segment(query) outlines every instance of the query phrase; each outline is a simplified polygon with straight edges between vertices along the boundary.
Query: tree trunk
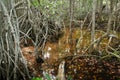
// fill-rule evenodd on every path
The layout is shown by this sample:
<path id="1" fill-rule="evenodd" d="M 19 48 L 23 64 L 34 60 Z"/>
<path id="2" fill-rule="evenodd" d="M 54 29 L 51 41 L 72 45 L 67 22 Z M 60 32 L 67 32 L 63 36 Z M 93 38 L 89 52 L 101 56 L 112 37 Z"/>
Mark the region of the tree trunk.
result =
<path id="1" fill-rule="evenodd" d="M 96 1 L 98 0 L 93 0 L 93 6 L 92 19 L 92 24 L 91 37 L 91 44 L 94 42 L 95 38 L 95 17 L 96 5 Z M 91 47 L 90 53 L 92 50 L 93 52 L 94 45 L 94 43 Z"/>

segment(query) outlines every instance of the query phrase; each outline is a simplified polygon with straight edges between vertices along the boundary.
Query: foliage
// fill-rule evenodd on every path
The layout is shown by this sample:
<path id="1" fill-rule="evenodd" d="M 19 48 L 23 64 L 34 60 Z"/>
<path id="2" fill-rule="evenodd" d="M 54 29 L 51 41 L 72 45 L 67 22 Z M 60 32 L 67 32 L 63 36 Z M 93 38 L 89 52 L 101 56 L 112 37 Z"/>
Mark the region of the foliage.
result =
<path id="1" fill-rule="evenodd" d="M 45 76 L 47 80 L 51 80 L 50 76 L 51 75 L 47 74 Z"/>
<path id="2" fill-rule="evenodd" d="M 40 0 L 40 2 L 37 1 L 39 0 L 34 0 L 33 3 L 33 4 L 35 7 L 39 7 L 39 8 L 42 12 L 47 18 L 51 18 L 51 19 L 59 17 L 59 13 L 61 12 L 59 8 L 61 8 L 59 7 L 63 5 L 63 2 L 60 0 L 54 1 L 44 0 Z"/>
<path id="3" fill-rule="evenodd" d="M 67 80 L 73 80 L 71 76 L 70 77 L 69 75 Z"/>
<path id="4" fill-rule="evenodd" d="M 39 0 L 35 0 L 32 2 L 32 6 L 33 4 L 34 6 L 39 8 L 46 17 L 49 18 L 58 20 L 67 16 L 68 17 L 69 12 L 69 8 L 70 4 L 69 6 L 69 1 L 65 0 L 66 1 L 60 0 L 51 1 L 49 0 L 40 0 L 40 2 L 37 1 Z M 86 13 L 91 10 L 92 10 L 92 1 L 90 0 L 85 1 L 83 0 L 79 1 L 81 0 L 76 0 L 78 1 L 74 1 L 74 17 L 78 17 L 80 15 L 84 13 Z M 89 6 L 84 6 L 87 5 Z M 81 14 L 78 14 L 79 13 Z"/>
<path id="5" fill-rule="evenodd" d="M 34 77 L 34 78 L 31 79 L 33 80 L 43 80 L 43 79 L 38 77 Z"/>
<path id="6" fill-rule="evenodd" d="M 45 78 L 48 80 L 51 80 L 51 78 L 49 74 L 45 74 Z M 33 78 L 31 79 L 33 80 L 44 80 L 40 77 L 35 77 Z"/>

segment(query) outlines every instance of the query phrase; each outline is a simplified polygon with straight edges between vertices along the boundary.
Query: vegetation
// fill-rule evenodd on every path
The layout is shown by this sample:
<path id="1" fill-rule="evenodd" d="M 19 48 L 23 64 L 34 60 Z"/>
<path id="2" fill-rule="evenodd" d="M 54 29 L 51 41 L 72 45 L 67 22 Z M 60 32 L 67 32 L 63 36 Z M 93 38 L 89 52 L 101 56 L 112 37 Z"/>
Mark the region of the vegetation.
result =
<path id="1" fill-rule="evenodd" d="M 36 77 L 36 78 L 31 79 L 33 80 L 42 80 L 42 78 L 41 78 Z"/>
<path id="2" fill-rule="evenodd" d="M 0 0 L 0 80 L 45 80 L 43 79 L 52 80 L 109 80 L 119 80 L 120 78 L 119 73 L 120 75 L 120 7 L 119 9 L 120 4 L 120 0 L 63 0 Z"/>

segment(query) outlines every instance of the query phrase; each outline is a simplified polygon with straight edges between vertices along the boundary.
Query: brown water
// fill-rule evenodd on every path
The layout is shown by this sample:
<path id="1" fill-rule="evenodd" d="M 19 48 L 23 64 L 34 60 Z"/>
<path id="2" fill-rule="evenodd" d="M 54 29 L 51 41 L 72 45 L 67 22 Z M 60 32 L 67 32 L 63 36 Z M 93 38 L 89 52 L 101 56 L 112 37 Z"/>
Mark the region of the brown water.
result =
<path id="1" fill-rule="evenodd" d="M 69 29 L 67 28 L 68 29 L 64 29 L 64 34 L 62 38 L 60 38 L 58 42 L 54 43 L 47 42 L 46 46 L 45 47 L 45 54 L 47 53 L 51 54 L 48 56 L 51 57 L 47 60 L 50 62 L 57 60 L 58 58 L 64 56 L 68 54 L 82 54 L 86 53 L 85 50 L 89 47 L 91 38 L 91 34 L 90 30 L 82 30 L 78 28 L 74 28 L 72 34 L 72 41 L 70 44 L 69 40 L 70 42 L 69 37 Z M 106 37 L 105 39 L 104 37 L 100 44 L 99 50 L 104 51 L 106 47 L 106 45 L 107 47 L 109 43 L 113 42 L 114 45 L 114 41 L 115 43 L 117 39 L 116 38 L 114 39 L 113 37 L 112 41 L 110 41 L 110 37 Z M 95 35 L 95 40 L 99 38 L 104 34 L 105 34 L 105 32 L 101 30 L 96 30 Z M 117 37 L 120 39 L 120 33 L 111 31 L 111 34 L 109 34 Z M 75 41 L 77 40 L 80 39 L 80 41 L 78 42 Z M 50 51 L 49 49 L 50 47 Z"/>

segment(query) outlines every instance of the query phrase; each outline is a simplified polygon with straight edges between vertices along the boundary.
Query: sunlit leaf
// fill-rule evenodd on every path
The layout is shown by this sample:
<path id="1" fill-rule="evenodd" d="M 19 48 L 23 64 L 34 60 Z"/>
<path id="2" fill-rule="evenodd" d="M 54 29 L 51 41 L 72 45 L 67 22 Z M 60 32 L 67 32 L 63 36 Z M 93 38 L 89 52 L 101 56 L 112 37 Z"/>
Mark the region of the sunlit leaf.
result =
<path id="1" fill-rule="evenodd" d="M 42 78 L 36 77 L 34 78 L 31 79 L 33 80 L 44 80 Z"/>

